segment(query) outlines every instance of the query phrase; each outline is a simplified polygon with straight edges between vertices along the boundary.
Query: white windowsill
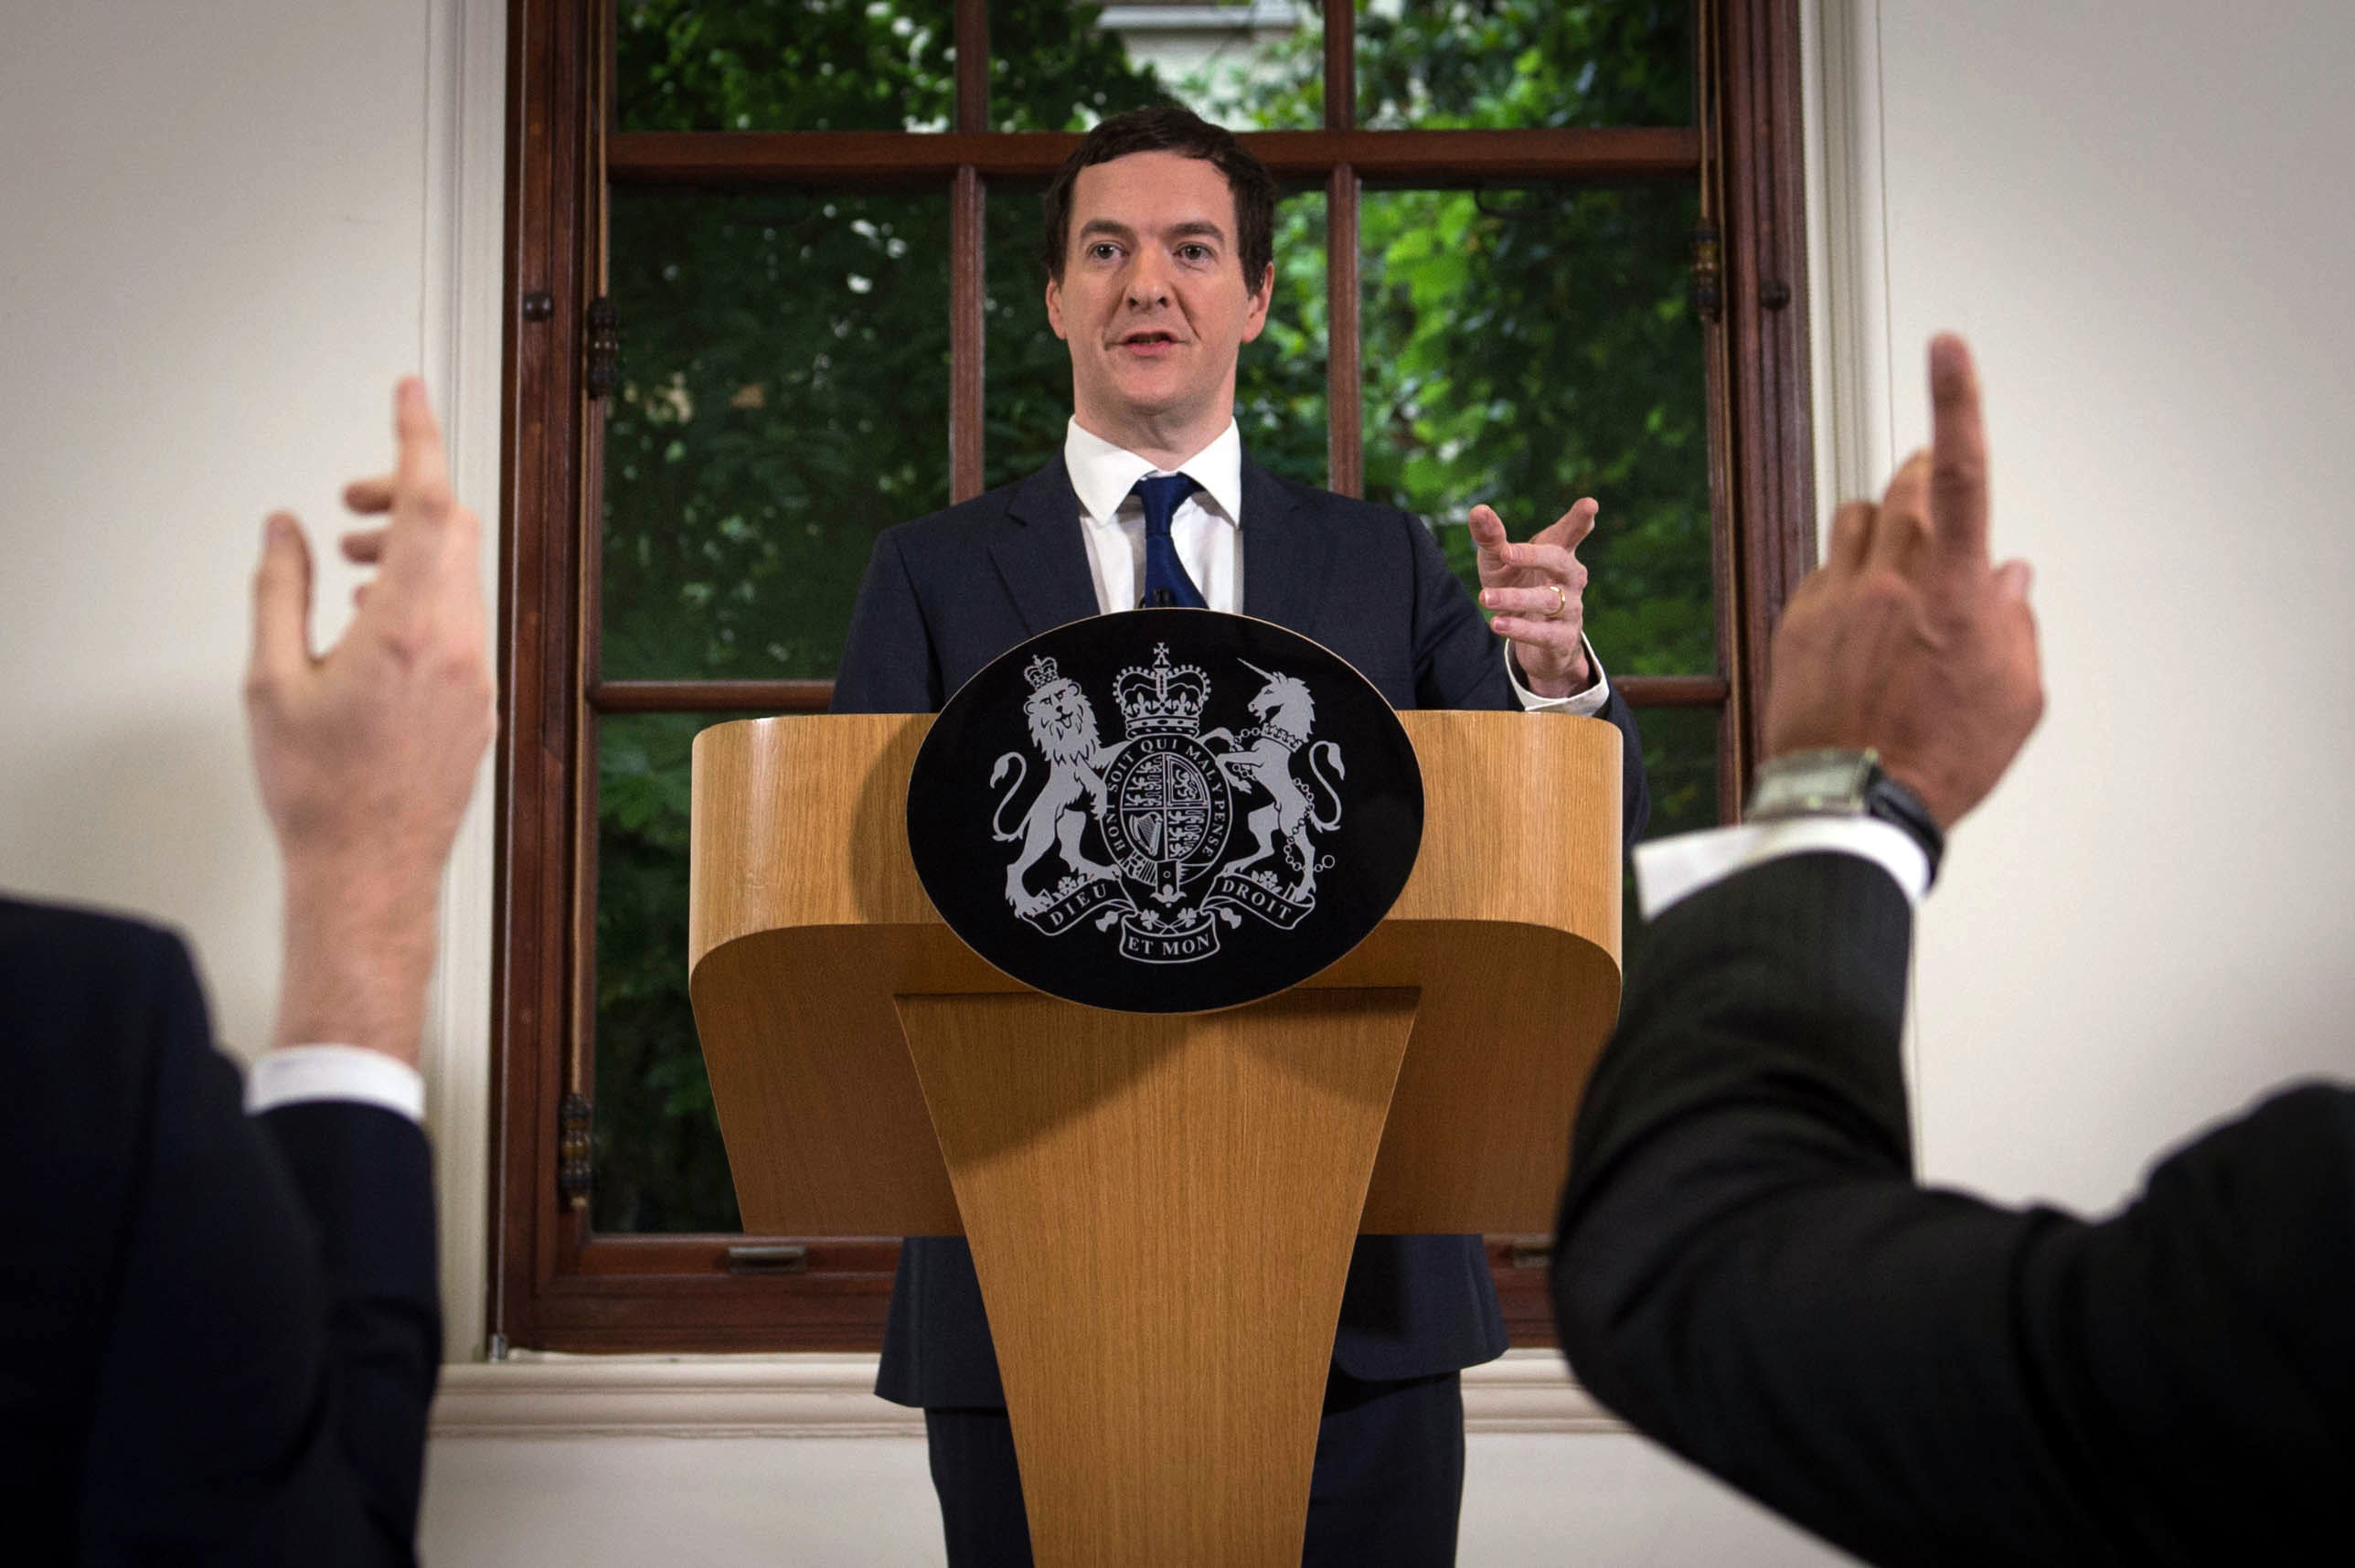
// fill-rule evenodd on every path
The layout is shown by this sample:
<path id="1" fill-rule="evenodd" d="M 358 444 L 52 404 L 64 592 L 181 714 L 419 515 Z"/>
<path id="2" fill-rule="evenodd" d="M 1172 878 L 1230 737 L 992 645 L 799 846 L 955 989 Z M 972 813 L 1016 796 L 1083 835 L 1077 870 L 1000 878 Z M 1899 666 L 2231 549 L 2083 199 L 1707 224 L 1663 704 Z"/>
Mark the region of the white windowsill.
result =
<path id="1" fill-rule="evenodd" d="M 873 1395 L 874 1355 L 827 1353 L 712 1357 L 567 1356 L 524 1353 L 500 1363 L 459 1363 L 444 1366 L 432 1424 L 435 1438 L 723 1437 L 916 1437 L 922 1433 L 922 1413 L 889 1403 Z M 1516 1350 L 1462 1374 L 1467 1433 L 1616 1433 L 1625 1429 L 1571 1381 L 1559 1353 L 1550 1350 Z"/>

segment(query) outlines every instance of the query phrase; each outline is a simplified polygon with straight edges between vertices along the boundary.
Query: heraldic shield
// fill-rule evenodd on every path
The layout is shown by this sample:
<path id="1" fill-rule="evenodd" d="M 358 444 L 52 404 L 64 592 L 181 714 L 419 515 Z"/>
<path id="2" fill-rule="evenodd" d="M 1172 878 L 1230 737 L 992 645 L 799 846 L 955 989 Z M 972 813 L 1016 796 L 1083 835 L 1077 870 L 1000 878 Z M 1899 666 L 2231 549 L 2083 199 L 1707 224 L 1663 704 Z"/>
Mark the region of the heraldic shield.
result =
<path id="1" fill-rule="evenodd" d="M 1413 749 L 1391 706 L 1356 669 L 1320 645 L 1270 622 L 1200 610 L 1154 609 L 1090 617 L 1037 636 L 987 665 L 948 701 L 928 734 L 911 773 L 906 813 L 911 858 L 925 890 L 952 930 L 1007 975 L 1053 996 L 1099 1008 L 1164 1014 L 1230 1008 L 1287 989 L 1338 960 L 1374 929 L 1405 885 L 1421 843 L 1423 794 Z"/>

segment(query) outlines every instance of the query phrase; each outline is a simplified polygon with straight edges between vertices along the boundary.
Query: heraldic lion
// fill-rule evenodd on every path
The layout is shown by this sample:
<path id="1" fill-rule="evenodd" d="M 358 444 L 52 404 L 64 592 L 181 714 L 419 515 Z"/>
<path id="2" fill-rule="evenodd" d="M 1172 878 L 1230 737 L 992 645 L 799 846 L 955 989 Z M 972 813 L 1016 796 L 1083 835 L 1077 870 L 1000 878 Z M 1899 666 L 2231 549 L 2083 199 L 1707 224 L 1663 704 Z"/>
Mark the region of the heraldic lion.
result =
<path id="1" fill-rule="evenodd" d="M 994 765 L 989 784 L 996 788 L 1012 769 L 1014 775 L 993 818 L 993 837 L 999 842 L 1021 841 L 1023 848 L 1007 873 L 1006 898 L 1018 913 L 1028 914 L 1053 901 L 1054 894 L 1034 894 L 1027 888 L 1027 877 L 1052 844 L 1070 870 L 1085 881 L 1117 877 L 1116 869 L 1088 859 L 1080 843 L 1091 812 L 1102 810 L 1104 793 L 1101 766 L 1111 759 L 1100 743 L 1098 724 L 1091 701 L 1075 681 L 1052 676 L 1050 665 L 1047 677 L 1024 703 L 1029 736 L 1048 764 L 1047 776 L 1017 828 L 1008 831 L 1003 821 L 1027 778 L 1027 761 L 1017 752 L 1003 753 Z"/>

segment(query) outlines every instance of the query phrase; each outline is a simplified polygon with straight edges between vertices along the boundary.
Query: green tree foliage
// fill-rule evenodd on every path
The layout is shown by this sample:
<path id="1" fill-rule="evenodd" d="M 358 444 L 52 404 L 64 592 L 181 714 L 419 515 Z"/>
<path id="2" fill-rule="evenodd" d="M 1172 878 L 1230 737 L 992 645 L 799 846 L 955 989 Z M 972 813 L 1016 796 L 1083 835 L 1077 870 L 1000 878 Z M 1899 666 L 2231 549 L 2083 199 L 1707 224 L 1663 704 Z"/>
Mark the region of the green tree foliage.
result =
<path id="1" fill-rule="evenodd" d="M 1691 119 L 1689 0 L 1407 0 L 1378 12 L 1358 0 L 1358 123 L 1376 129 L 1499 128 L 1690 124 Z"/>
<path id="2" fill-rule="evenodd" d="M 953 112 L 954 46 L 953 0 L 892 0 L 879 7 L 857 0 L 619 0 L 616 19 L 616 123 L 626 131 L 786 131 L 943 129 Z"/>
<path id="3" fill-rule="evenodd" d="M 611 199 L 611 288 L 623 320 L 623 375 L 604 427 L 601 670 L 610 678 L 829 677 L 876 530 L 947 503 L 946 189 L 620 189 Z M 1604 501 L 1589 599 L 1595 638 L 1615 672 L 1714 669 L 1700 342 L 1684 297 L 1689 187 L 1652 187 L 1368 192 L 1361 221 L 1367 493 L 1426 516 L 1467 571 L 1465 513 L 1487 499 L 1524 534 L 1590 492 Z M 665 716 L 605 719 L 599 729 L 596 1226 L 623 1232 L 737 1228 L 734 1200 L 685 995 L 688 742 L 703 719 Z M 934 130 L 954 115 L 954 45 L 948 0 L 619 0 L 615 114 L 623 130 Z M 1370 125 L 1492 126 L 1684 123 L 1690 118 L 1685 0 L 1404 0 L 1359 22 L 1360 117 Z M 1268 50 L 1249 76 L 1164 84 L 1069 0 L 992 0 L 991 123 L 1007 131 L 1077 129 L 1118 110 L 1178 96 L 1235 126 L 1316 123 L 1322 116 L 1321 37 L 1314 21 Z M 1069 359 L 1045 324 L 1035 190 L 991 188 L 986 226 L 986 480 L 1007 483 L 1059 451 L 1070 406 Z M 1279 209 L 1276 307 L 1240 368 L 1237 415 L 1253 457 L 1284 474 L 1322 483 L 1327 464 L 1325 197 L 1308 189 Z M 1690 825 L 1714 817 L 1713 751 L 1706 726 L 1667 713 L 1646 722 L 1659 825 Z"/>
<path id="4" fill-rule="evenodd" d="M 1698 213 L 1688 184 L 1367 193 L 1360 211 L 1365 493 L 1430 518 L 1468 585 L 1475 584 L 1465 518 L 1476 502 L 1493 504 L 1519 535 L 1535 530 L 1590 492 L 1604 501 L 1603 523 L 1582 556 L 1593 571 L 1589 618 L 1614 668 L 1630 673 L 1691 673 L 1715 670 L 1701 339 L 1686 295 L 1686 244 Z M 1686 0 L 1562 4 L 1555 0 L 1405 0 L 1392 10 L 1359 10 L 1359 120 L 1371 126 L 1487 129 L 1689 123 L 1689 42 Z M 1310 410 L 1305 350 L 1316 344 L 1314 418 L 1322 421 L 1322 303 L 1291 334 L 1271 330 L 1271 349 L 1248 352 L 1240 401 L 1256 451 L 1253 412 L 1284 408 L 1295 434 Z M 1310 28 L 1280 47 L 1271 70 L 1231 87 L 1218 108 L 1228 123 L 1289 122 L 1321 99 L 1321 38 Z M 1292 203 L 1279 229 L 1278 255 L 1322 296 L 1322 209 Z"/>
<path id="5" fill-rule="evenodd" d="M 947 504 L 947 192 L 752 188 L 721 192 L 618 187 L 610 199 L 610 288 L 623 324 L 623 376 L 604 426 L 601 672 L 609 678 L 824 678 L 834 674 L 858 581 L 879 529 Z M 602 1230 L 736 1229 L 734 1200 L 685 991 L 688 742 L 701 720 L 665 717 L 608 720 L 600 727 L 595 1223 Z M 942 0 L 623 0 L 617 14 L 616 123 L 626 130 L 938 130 L 954 112 L 954 25 Z M 1069 361 L 1044 325 L 1035 199 L 1010 190 L 993 204 L 986 258 L 992 379 L 986 442 L 994 483 L 1031 467 L 1060 443 L 1069 407 Z M 1131 69 L 1119 42 L 1062 0 L 994 0 L 993 119 L 1002 130 L 1060 130 L 1167 96 L 1150 71 Z"/>
<path id="6" fill-rule="evenodd" d="M 600 1231 L 739 1230 L 735 1196 L 687 998 L 685 963 L 689 745 L 706 720 L 691 714 L 607 718 L 599 728 L 600 859 L 598 869 L 595 1144 L 591 1218 Z"/>
<path id="7" fill-rule="evenodd" d="M 623 325 L 623 379 L 605 432 L 602 673 L 612 678 L 830 677 L 875 532 L 947 504 L 947 192 L 754 188 L 728 192 L 617 187 L 611 200 L 610 287 Z M 626 130 L 937 129 L 954 108 L 954 35 L 946 0 L 751 0 L 727 5 L 627 0 L 617 17 L 617 122 Z M 1025 472 L 1060 443 L 1069 402 L 1069 361 L 1043 325 L 1035 201 L 1009 189 L 994 201 L 988 249 L 991 390 L 986 443 L 995 478 Z M 1005 130 L 1053 130 L 1167 97 L 1151 71 L 1130 69 L 1118 41 L 1092 27 L 1092 12 L 1054 0 L 996 0 L 993 116 Z"/>
<path id="8" fill-rule="evenodd" d="M 1466 517 L 1476 502 L 1494 504 L 1518 535 L 1546 525 L 1584 494 L 1603 502 L 1595 533 L 1580 552 L 1593 572 L 1586 603 L 1593 638 L 1620 673 L 1710 673 L 1716 668 L 1702 357 L 1684 285 L 1682 253 L 1696 213 L 1685 188 L 1652 186 L 1618 189 L 1369 193 L 1363 208 L 1366 338 L 1378 373 L 1367 378 L 1366 492 L 1433 518 L 1467 585 L 1475 583 Z"/>

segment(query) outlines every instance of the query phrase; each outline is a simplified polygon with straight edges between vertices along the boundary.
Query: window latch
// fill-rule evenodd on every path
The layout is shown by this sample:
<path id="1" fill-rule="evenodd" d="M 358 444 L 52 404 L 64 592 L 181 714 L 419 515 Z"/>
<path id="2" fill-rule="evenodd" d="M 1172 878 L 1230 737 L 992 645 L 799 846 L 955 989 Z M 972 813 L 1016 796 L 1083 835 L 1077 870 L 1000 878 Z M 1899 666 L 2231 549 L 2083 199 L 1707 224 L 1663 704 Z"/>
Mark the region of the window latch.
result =
<path id="1" fill-rule="evenodd" d="M 558 1149 L 559 1162 L 558 1187 L 561 1201 L 574 1209 L 585 1207 L 590 1197 L 592 1146 L 593 1107 L 588 1096 L 575 1093 L 566 1094 L 559 1103 Z"/>
<path id="2" fill-rule="evenodd" d="M 727 1251 L 727 1270 L 732 1275 L 766 1275 L 806 1273 L 808 1266 L 806 1248 L 799 1244 L 751 1243 L 730 1245 Z"/>
<path id="3" fill-rule="evenodd" d="M 1692 307 L 1701 321 L 1713 325 L 1720 319 L 1722 308 L 1721 237 L 1716 227 L 1705 219 L 1691 231 L 1689 244 L 1689 287 Z"/>
<path id="4" fill-rule="evenodd" d="M 585 375 L 587 394 L 591 400 L 602 400 L 618 386 L 620 347 L 618 309 L 608 296 L 600 296 L 588 303 L 585 318 L 587 330 Z"/>

